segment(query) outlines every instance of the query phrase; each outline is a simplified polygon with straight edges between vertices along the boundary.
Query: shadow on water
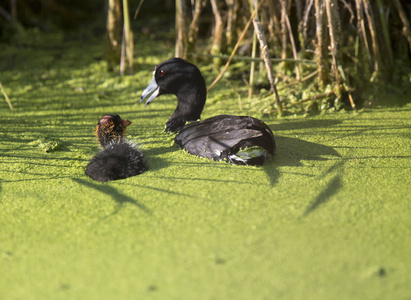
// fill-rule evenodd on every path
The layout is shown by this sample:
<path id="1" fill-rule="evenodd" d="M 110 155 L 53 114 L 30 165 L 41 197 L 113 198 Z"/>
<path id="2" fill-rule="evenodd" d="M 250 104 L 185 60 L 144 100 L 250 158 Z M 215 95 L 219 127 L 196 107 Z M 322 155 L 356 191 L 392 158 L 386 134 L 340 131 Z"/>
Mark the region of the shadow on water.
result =
<path id="1" fill-rule="evenodd" d="M 330 182 L 327 186 L 312 202 L 307 208 L 302 216 L 306 216 L 310 213 L 316 209 L 321 205 L 327 202 L 331 197 L 337 193 L 342 186 L 340 175 L 336 175 Z"/>
<path id="2" fill-rule="evenodd" d="M 262 166 L 273 187 L 277 183 L 280 175 L 279 166 L 292 166 L 294 167 L 303 166 L 302 161 L 312 160 L 313 161 L 323 161 L 335 158 L 340 158 L 342 159 L 334 164 L 317 178 L 322 179 L 328 175 L 333 173 L 337 173 L 327 185 L 310 203 L 303 214 L 304 217 L 308 215 L 330 200 L 330 198 L 338 192 L 343 187 L 340 169 L 345 162 L 340 155 L 334 148 L 320 144 L 305 141 L 295 138 L 277 136 L 276 139 L 278 146 L 276 155 L 269 164 Z M 313 177 L 317 177 L 310 174 L 298 173 L 298 175 Z M 324 157 L 326 156 L 331 157 L 331 158 Z"/>
<path id="3" fill-rule="evenodd" d="M 144 185 L 139 184 L 135 184 L 127 182 L 127 183 L 122 182 L 120 183 L 119 181 L 119 185 L 131 186 L 134 187 L 148 189 L 152 190 L 153 192 L 157 192 L 164 193 L 168 195 L 174 195 L 182 197 L 187 197 L 193 199 L 198 199 L 207 200 L 205 199 L 194 194 L 194 195 L 186 193 L 161 188 L 157 187 L 152 187 Z"/>
<path id="4" fill-rule="evenodd" d="M 329 168 L 327 171 L 320 176 L 322 178 L 331 173 L 335 172 L 337 173 L 332 180 L 330 180 L 325 189 L 318 194 L 316 198 L 312 200 L 310 204 L 306 209 L 303 216 L 306 216 L 315 210 L 322 205 L 329 201 L 332 196 L 338 193 L 338 191 L 343 187 L 341 176 L 341 172 L 338 172 L 345 162 L 342 160 Z"/>
<path id="5" fill-rule="evenodd" d="M 113 187 L 108 185 L 95 183 L 87 180 L 85 180 L 78 178 L 72 178 L 72 180 L 89 188 L 95 189 L 96 190 L 102 193 L 109 195 L 116 203 L 120 205 L 120 207 L 124 205 L 125 203 L 129 203 L 136 206 L 146 213 L 151 214 L 151 211 L 146 207 L 142 204 L 136 200 L 128 196 L 123 194 Z"/>
<path id="6" fill-rule="evenodd" d="M 341 168 L 345 162 L 337 151 L 332 147 L 310 142 L 295 138 L 280 136 L 275 136 L 277 146 L 276 155 L 267 165 L 263 166 L 265 172 L 270 181 L 272 186 L 277 184 L 280 173 L 277 167 L 286 166 L 290 166 L 294 167 L 303 166 L 303 161 L 322 161 L 340 159 L 323 173 L 318 177 L 322 179 L 328 175 L 336 173 L 326 186 L 314 199 L 310 201 L 308 206 L 303 213 L 303 217 L 308 215 L 330 200 L 332 196 L 336 194 L 343 187 L 342 180 Z M 301 122 L 288 122 L 272 126 L 273 131 L 279 131 L 294 130 L 312 128 L 323 128 L 338 125 L 343 122 L 339 120 L 308 120 Z M 297 175 L 312 177 L 317 177 L 311 174 L 298 173 Z"/>
<path id="7" fill-rule="evenodd" d="M 263 166 L 263 169 L 271 183 L 273 187 L 278 181 L 280 174 L 278 167 L 285 166 L 292 166 L 294 167 L 303 166 L 302 162 L 303 160 L 324 161 L 330 159 L 323 156 L 341 157 L 339 153 L 334 148 L 320 144 L 305 141 L 300 139 L 280 136 L 275 136 L 277 147 L 275 156 L 267 164 Z M 313 175 L 309 174 L 299 173 L 300 175 L 312 177 Z"/>

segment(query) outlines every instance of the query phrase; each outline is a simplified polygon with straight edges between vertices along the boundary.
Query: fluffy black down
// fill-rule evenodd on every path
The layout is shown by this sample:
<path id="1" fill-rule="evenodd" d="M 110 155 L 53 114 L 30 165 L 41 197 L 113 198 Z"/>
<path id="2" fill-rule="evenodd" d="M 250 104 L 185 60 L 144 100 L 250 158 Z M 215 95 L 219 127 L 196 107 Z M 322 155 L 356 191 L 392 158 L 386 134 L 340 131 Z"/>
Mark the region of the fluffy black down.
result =
<path id="1" fill-rule="evenodd" d="M 94 156 L 87 166 L 86 169 L 85 174 L 97 181 L 103 182 L 131 177 L 142 173 L 148 169 L 142 153 L 134 145 L 124 142 L 121 143 L 114 143 L 106 146 L 101 152 Z"/>

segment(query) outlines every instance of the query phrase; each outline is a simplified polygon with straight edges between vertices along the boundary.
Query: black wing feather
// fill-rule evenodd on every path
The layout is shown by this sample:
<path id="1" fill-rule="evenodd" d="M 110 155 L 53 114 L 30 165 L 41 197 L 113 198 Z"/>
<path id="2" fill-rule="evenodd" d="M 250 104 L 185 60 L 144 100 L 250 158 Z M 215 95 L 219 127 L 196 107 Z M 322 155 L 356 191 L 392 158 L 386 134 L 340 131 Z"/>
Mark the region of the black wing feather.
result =
<path id="1" fill-rule="evenodd" d="M 244 116 L 219 115 L 214 117 L 206 119 L 200 122 L 193 122 L 183 127 L 175 139 L 176 143 L 182 148 L 192 154 L 217 160 L 223 160 L 236 153 L 241 149 L 255 147 L 261 147 L 274 156 L 275 148 L 275 141 L 271 130 L 266 124 L 259 120 L 251 117 Z"/>

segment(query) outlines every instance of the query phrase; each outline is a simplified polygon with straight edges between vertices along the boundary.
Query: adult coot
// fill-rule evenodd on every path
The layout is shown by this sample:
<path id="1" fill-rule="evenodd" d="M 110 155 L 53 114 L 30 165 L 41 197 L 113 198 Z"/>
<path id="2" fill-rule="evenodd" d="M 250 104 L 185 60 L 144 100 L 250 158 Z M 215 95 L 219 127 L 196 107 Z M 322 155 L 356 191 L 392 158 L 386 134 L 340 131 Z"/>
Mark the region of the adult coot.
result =
<path id="1" fill-rule="evenodd" d="M 207 92 L 204 79 L 199 69 L 194 65 L 180 58 L 171 58 L 161 63 L 154 68 L 153 78 L 142 94 L 140 103 L 151 94 L 145 104 L 146 106 L 158 96 L 164 94 L 173 94 L 177 96 L 177 107 L 171 117 L 167 122 L 165 131 L 169 131 L 177 133 L 175 141 L 181 148 L 192 154 L 216 160 L 224 160 L 235 164 L 250 165 L 262 165 L 266 160 L 266 152 L 273 156 L 275 152 L 275 140 L 271 129 L 263 122 L 255 118 L 247 116 L 219 115 L 197 122 L 205 105 Z M 189 120 L 194 122 L 186 124 Z"/>

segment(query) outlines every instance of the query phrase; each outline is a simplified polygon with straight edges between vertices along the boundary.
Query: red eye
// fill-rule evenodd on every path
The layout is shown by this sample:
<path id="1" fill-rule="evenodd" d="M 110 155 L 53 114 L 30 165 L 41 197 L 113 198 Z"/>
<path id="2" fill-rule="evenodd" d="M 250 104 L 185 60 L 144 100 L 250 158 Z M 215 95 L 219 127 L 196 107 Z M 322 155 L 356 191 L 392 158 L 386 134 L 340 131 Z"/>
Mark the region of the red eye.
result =
<path id="1" fill-rule="evenodd" d="M 164 70 L 160 70 L 160 72 L 159 73 L 161 77 L 165 76 L 165 71 Z"/>

